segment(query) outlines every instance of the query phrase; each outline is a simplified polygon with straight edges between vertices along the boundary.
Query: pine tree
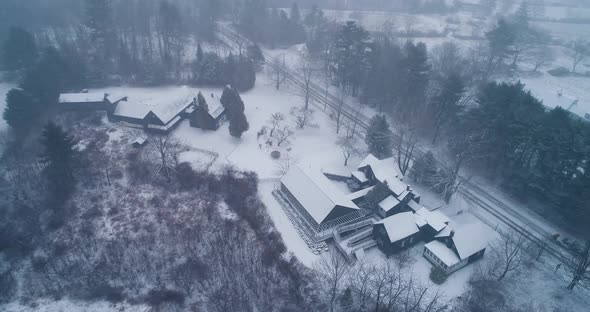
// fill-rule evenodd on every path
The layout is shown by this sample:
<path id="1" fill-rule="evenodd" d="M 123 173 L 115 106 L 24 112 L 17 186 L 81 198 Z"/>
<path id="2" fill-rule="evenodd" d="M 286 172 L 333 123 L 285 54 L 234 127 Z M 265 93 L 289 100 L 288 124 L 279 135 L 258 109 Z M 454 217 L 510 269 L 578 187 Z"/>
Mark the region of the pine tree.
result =
<path id="1" fill-rule="evenodd" d="M 354 302 L 352 294 L 350 287 L 347 287 L 342 295 L 341 294 L 340 301 L 340 305 L 343 311 L 351 311 L 353 306 Z"/>
<path id="2" fill-rule="evenodd" d="M 435 144 L 441 130 L 447 123 L 458 115 L 462 109 L 459 103 L 465 91 L 464 83 L 461 77 L 457 73 L 453 73 L 442 82 L 441 90 L 433 99 L 430 109 L 432 116 L 432 120 L 434 125 L 433 132 L 432 144 Z"/>
<path id="3" fill-rule="evenodd" d="M 241 138 L 242 134 L 247 131 L 249 130 L 249 124 L 244 113 L 238 113 L 233 116 L 230 120 L 229 129 L 230 135 L 237 138 Z"/>
<path id="4" fill-rule="evenodd" d="M 265 60 L 265 58 L 262 51 L 260 47 L 257 43 L 253 43 L 255 44 L 248 46 L 247 51 L 247 55 L 248 59 L 252 61 L 257 68 L 257 70 L 261 68 L 264 64 Z"/>
<path id="5" fill-rule="evenodd" d="M 74 170 L 78 160 L 79 153 L 76 147 L 77 142 L 75 138 L 71 136 L 59 126 L 50 121 L 44 128 L 41 138 L 41 143 L 43 147 L 43 151 L 41 155 L 41 160 L 47 165 L 44 170 L 45 175 L 50 193 L 50 205 L 55 210 L 59 209 L 68 198 L 74 188 L 75 184 Z"/>
<path id="6" fill-rule="evenodd" d="M 292 6 L 290 13 L 290 19 L 293 24 L 299 24 L 301 21 L 301 14 L 298 6 L 297 3 L 293 3 Z"/>
<path id="7" fill-rule="evenodd" d="M 385 115 L 376 115 L 370 120 L 369 125 L 365 139 L 365 141 L 369 149 L 369 153 L 373 154 L 376 158 L 382 159 L 387 158 L 392 156 L 393 140 L 393 134 L 386 119 Z"/>
<path id="8" fill-rule="evenodd" d="M 238 61 L 236 65 L 235 71 L 233 71 L 233 76 L 231 82 L 232 87 L 233 87 L 240 91 L 246 91 L 251 89 L 254 87 L 256 80 L 256 70 L 254 65 L 252 61 L 244 57 L 239 57 Z"/>
<path id="9" fill-rule="evenodd" d="M 244 113 L 245 107 L 243 102 L 237 90 L 229 87 L 225 87 L 222 96 L 220 100 L 225 109 L 230 123 L 229 127 L 230 135 L 231 135 L 239 139 L 243 133 L 249 129 L 249 125 L 246 117 Z"/>
<path id="10" fill-rule="evenodd" d="M 14 70 L 27 68 L 33 65 L 37 57 L 37 48 L 34 37 L 30 33 L 23 29 L 18 27 L 11 27 L 8 33 L 8 36 L 3 45 L 2 56 L 2 62 L 7 69 Z"/>
<path id="11" fill-rule="evenodd" d="M 438 170 L 436 160 L 432 152 L 428 150 L 428 152 L 424 154 L 416 159 L 410 172 L 410 175 L 416 182 L 421 183 L 428 187 L 432 186 L 432 178 L 436 175 Z"/>
<path id="12" fill-rule="evenodd" d="M 199 43 L 197 47 L 196 60 L 196 61 L 200 63 L 201 62 L 203 61 L 203 52 L 201 44 Z"/>
<path id="13" fill-rule="evenodd" d="M 36 100 L 22 89 L 11 89 L 6 96 L 6 107 L 3 113 L 3 117 L 9 125 L 19 133 L 24 131 L 29 126 L 33 123 L 38 116 L 37 105 Z"/>
<path id="14" fill-rule="evenodd" d="M 386 198 L 391 194 L 391 193 L 386 180 L 385 183 L 379 182 L 370 190 L 364 198 L 364 206 L 366 209 L 375 210 L 378 208 L 378 204 Z"/>
<path id="15" fill-rule="evenodd" d="M 202 109 L 207 112 L 209 111 L 208 105 L 206 101 L 206 100 L 201 92 L 199 92 L 197 96 L 197 105 Z"/>

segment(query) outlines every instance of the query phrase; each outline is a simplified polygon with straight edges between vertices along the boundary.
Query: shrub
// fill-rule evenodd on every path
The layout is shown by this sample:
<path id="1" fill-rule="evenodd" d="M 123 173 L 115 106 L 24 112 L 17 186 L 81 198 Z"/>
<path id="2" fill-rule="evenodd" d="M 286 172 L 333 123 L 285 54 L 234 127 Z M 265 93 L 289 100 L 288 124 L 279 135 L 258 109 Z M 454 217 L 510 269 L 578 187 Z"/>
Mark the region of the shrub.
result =
<path id="1" fill-rule="evenodd" d="M 177 290 L 167 289 L 152 289 L 149 293 L 146 300 L 149 304 L 153 306 L 157 306 L 166 303 L 170 303 L 183 304 L 185 300 L 185 294 Z"/>
<path id="2" fill-rule="evenodd" d="M 568 76 L 571 74 L 569 70 L 567 68 L 563 67 L 559 67 L 549 70 L 548 71 L 549 74 L 553 76 L 560 77 Z"/>
<path id="3" fill-rule="evenodd" d="M 278 151 L 272 151 L 271 154 L 271 158 L 275 159 L 279 159 L 281 157 L 281 153 Z"/>
<path id="4" fill-rule="evenodd" d="M 102 299 L 114 303 L 120 302 L 124 300 L 123 287 L 115 287 L 108 285 L 95 286 L 96 287 L 90 291 L 90 296 L 94 299 Z"/>
<path id="5" fill-rule="evenodd" d="M 446 273 L 439 268 L 435 266 L 434 265 L 431 269 L 430 275 L 429 276 L 432 282 L 438 285 L 440 285 L 444 283 L 446 281 L 447 277 Z"/>

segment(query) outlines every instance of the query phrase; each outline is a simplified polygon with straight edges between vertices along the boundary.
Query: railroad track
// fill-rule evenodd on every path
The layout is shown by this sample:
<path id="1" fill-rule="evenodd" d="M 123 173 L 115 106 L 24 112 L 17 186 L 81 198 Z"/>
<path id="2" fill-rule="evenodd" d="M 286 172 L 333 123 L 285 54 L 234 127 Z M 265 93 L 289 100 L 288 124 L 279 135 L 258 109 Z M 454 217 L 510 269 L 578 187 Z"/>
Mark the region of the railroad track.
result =
<path id="1" fill-rule="evenodd" d="M 465 182 L 459 193 L 474 204 L 484 210 L 515 231 L 527 237 L 540 248 L 545 248 L 546 252 L 554 257 L 559 261 L 564 262 L 575 253 L 571 250 L 551 239 L 551 235 L 556 233 L 550 233 L 515 210 L 474 183 L 463 177 L 458 177 Z M 344 103 L 334 95 L 325 92 L 324 88 L 312 81 L 310 95 L 313 100 L 311 104 L 321 109 L 321 104 L 335 111 L 341 111 L 344 117 L 358 125 L 355 134 L 363 140 L 368 126 L 369 118 L 358 114 L 353 107 Z M 265 58 L 265 65 L 282 73 L 286 79 L 298 87 L 304 87 L 304 79 L 302 75 L 286 66 L 279 66 L 271 62 L 274 56 L 263 50 L 262 52 Z M 224 25 L 219 25 L 218 32 L 224 36 L 235 49 L 250 41 L 230 28 Z M 417 148 L 414 153 L 414 159 L 421 157 L 426 153 L 422 150 Z M 399 142 L 400 136 L 394 133 L 393 142 Z M 446 165 L 438 161 L 438 165 L 443 167 Z M 482 197 L 494 204 L 487 203 Z M 518 224 L 515 219 L 525 225 Z"/>

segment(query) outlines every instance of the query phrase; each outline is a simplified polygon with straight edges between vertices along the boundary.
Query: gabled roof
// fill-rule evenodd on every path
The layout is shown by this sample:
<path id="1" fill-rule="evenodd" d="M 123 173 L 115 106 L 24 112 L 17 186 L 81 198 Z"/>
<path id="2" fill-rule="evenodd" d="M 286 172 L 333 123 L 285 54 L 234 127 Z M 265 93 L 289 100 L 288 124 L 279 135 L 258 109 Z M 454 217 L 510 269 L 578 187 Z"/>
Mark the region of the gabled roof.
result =
<path id="1" fill-rule="evenodd" d="M 424 207 L 415 201 L 414 200 L 410 200 L 407 205 L 411 209 L 415 212 L 422 208 Z"/>
<path id="2" fill-rule="evenodd" d="M 359 166 L 359 169 L 369 166 L 374 175 L 376 179 L 383 183 L 387 182 L 389 188 L 395 195 L 399 197 L 402 193 L 408 189 L 408 185 L 401 181 L 400 178 L 402 175 L 398 170 L 395 160 L 391 158 L 380 160 L 371 154 L 369 154 L 361 163 Z"/>
<path id="3" fill-rule="evenodd" d="M 191 105 L 196 97 L 190 89 L 184 86 L 178 94 L 171 98 L 148 98 L 136 100 L 132 99 L 128 99 L 128 101 L 121 101 L 115 108 L 114 114 L 118 116 L 140 119 L 144 119 L 150 112 L 152 113 L 165 124 L 168 124 L 176 118 L 177 116 Z"/>
<path id="4" fill-rule="evenodd" d="M 410 212 L 404 212 L 393 215 L 375 223 L 375 225 L 379 224 L 383 224 L 390 240 L 392 243 L 398 241 L 415 234 L 419 232 L 414 213 Z"/>
<path id="5" fill-rule="evenodd" d="M 356 200 L 361 198 L 362 197 L 366 196 L 368 192 L 372 190 L 375 187 L 373 186 L 366 188 L 355 192 L 350 194 L 346 195 L 347 198 L 351 200 Z"/>
<path id="6" fill-rule="evenodd" d="M 391 195 L 390 195 L 382 201 L 377 205 L 386 212 L 396 207 L 400 202 L 397 198 Z"/>
<path id="7" fill-rule="evenodd" d="M 107 95 L 104 93 L 62 93 L 59 97 L 59 103 L 96 103 L 103 102 Z"/>
<path id="8" fill-rule="evenodd" d="M 474 223 L 462 225 L 456 228 L 452 240 L 460 258 L 465 259 L 482 250 L 486 248 L 488 244 L 488 239 L 482 229 L 481 225 Z"/>
<path id="9" fill-rule="evenodd" d="M 460 262 L 461 260 L 453 250 L 447 247 L 445 243 L 435 240 L 434 240 L 424 245 L 424 247 L 432 252 L 438 258 L 445 264 L 449 267 L 455 264 Z"/>
<path id="10" fill-rule="evenodd" d="M 318 224 L 321 224 L 332 211 L 338 206 L 355 210 L 360 209 L 327 178 L 322 174 L 320 170 L 298 165 L 290 169 L 288 173 L 281 179 L 281 181 Z"/>
<path id="11" fill-rule="evenodd" d="M 447 226 L 450 221 L 448 217 L 438 210 L 434 211 L 430 211 L 424 207 L 423 207 L 416 211 L 416 214 L 422 217 L 428 225 L 430 225 L 435 231 L 439 232 L 443 230 Z"/>

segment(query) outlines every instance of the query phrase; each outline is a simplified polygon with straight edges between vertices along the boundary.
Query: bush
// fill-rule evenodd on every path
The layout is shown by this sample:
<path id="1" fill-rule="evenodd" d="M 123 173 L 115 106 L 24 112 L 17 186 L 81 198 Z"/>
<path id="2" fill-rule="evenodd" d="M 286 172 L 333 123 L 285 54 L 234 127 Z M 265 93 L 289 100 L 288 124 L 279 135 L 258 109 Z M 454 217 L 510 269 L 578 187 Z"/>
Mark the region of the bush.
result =
<path id="1" fill-rule="evenodd" d="M 430 275 L 429 276 L 432 282 L 438 285 L 440 285 L 444 283 L 446 281 L 447 277 L 446 273 L 439 268 L 435 266 L 434 265 L 431 269 Z"/>
<path id="2" fill-rule="evenodd" d="M 569 76 L 571 73 L 567 68 L 563 67 L 559 67 L 549 70 L 548 71 L 549 74 L 553 76 L 560 77 Z"/>
<path id="3" fill-rule="evenodd" d="M 96 299 L 102 299 L 114 303 L 120 302 L 124 300 L 123 287 L 115 287 L 108 285 L 97 286 L 91 290 L 90 294 L 91 298 Z"/>
<path id="4" fill-rule="evenodd" d="M 185 300 L 185 294 L 177 290 L 165 289 L 152 289 L 149 293 L 146 300 L 149 304 L 153 306 L 157 306 L 166 303 L 170 303 L 183 304 Z"/>
<path id="5" fill-rule="evenodd" d="M 281 153 L 278 151 L 272 151 L 271 154 L 271 158 L 275 159 L 279 159 L 281 157 Z"/>

